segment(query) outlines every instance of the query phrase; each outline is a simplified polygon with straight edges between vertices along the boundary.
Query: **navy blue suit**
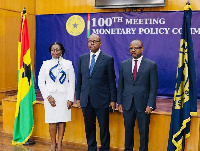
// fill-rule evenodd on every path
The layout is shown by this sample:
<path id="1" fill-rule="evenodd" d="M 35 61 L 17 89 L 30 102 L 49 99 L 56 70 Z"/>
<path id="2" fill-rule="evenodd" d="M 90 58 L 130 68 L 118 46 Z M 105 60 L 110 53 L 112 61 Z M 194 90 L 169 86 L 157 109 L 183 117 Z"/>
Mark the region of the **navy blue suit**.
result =
<path id="1" fill-rule="evenodd" d="M 109 150 L 110 139 L 109 128 L 109 111 L 108 109 L 110 102 L 116 102 L 117 97 L 115 77 L 114 64 L 114 59 L 110 56 L 102 52 L 101 51 L 97 59 L 91 75 L 91 77 L 89 73 L 90 53 L 87 53 L 79 57 L 78 69 L 77 78 L 76 95 L 76 99 L 79 100 L 82 108 L 85 124 L 86 135 L 88 146 L 88 150 L 97 150 L 96 135 L 96 116 L 99 122 L 100 130 L 101 146 L 100 150 Z"/>
<path id="2" fill-rule="evenodd" d="M 122 104 L 123 110 L 124 121 L 125 129 L 125 150 L 133 150 L 134 142 L 133 136 L 135 123 L 136 118 L 137 118 L 140 135 L 140 151 L 147 151 L 148 149 L 148 137 L 150 117 L 150 114 L 146 114 L 145 111 L 147 106 L 152 107 L 154 110 L 156 107 L 156 100 L 158 85 L 158 78 L 157 67 L 156 63 L 144 57 L 143 57 L 138 71 L 137 74 L 136 79 L 134 82 L 132 71 L 132 58 L 129 59 L 122 62 L 120 66 L 118 86 L 118 98 L 117 102 L 118 104 Z"/>

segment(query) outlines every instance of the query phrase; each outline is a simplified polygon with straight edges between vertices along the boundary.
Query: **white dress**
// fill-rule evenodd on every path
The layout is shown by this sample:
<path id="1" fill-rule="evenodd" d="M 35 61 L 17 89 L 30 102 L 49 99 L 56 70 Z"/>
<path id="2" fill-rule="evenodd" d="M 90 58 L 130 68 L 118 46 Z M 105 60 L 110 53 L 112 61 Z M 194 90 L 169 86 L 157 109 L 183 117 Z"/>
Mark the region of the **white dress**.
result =
<path id="1" fill-rule="evenodd" d="M 71 110 L 68 110 L 67 106 L 67 102 L 68 100 L 73 102 L 74 100 L 75 82 L 75 78 L 74 69 L 71 61 L 62 58 L 58 59 L 53 59 L 45 61 L 44 60 L 40 70 L 38 78 L 38 84 L 41 92 L 44 99 L 45 115 L 45 123 L 54 123 L 71 121 Z M 56 106 L 52 107 L 47 98 L 50 94 L 54 98 L 56 102 Z M 60 76 L 63 74 L 58 71 L 63 70 L 66 74 L 66 78 L 63 84 L 59 81 Z M 56 78 L 55 77 L 55 82 L 50 78 L 49 73 L 50 69 L 56 65 L 58 64 L 58 60 L 59 62 L 59 66 L 51 70 L 53 74 Z"/>

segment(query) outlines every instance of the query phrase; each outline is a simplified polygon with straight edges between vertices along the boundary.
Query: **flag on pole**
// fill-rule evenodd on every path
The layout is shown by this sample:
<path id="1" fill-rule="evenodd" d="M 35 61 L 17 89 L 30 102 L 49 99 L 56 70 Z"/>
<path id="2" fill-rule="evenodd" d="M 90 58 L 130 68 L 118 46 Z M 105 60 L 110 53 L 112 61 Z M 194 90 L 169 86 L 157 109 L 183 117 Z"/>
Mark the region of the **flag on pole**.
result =
<path id="1" fill-rule="evenodd" d="M 192 13 L 191 6 L 187 4 L 184 8 L 184 13 L 182 27 L 182 33 L 180 43 L 179 59 L 178 63 L 176 79 L 176 83 L 174 95 L 173 105 L 172 110 L 171 121 L 169 137 L 168 142 L 168 151 L 177 151 L 181 149 L 182 149 L 182 143 L 184 138 L 188 138 L 190 135 L 190 127 L 191 115 L 197 115 L 197 105 L 196 84 L 196 77 L 195 68 L 194 57 L 193 46 L 190 28 L 191 26 L 191 21 Z"/>
<path id="2" fill-rule="evenodd" d="M 27 142 L 31 135 L 33 131 L 34 124 L 33 111 L 33 105 L 36 101 L 36 97 L 35 93 L 33 77 L 31 62 L 30 51 L 29 39 L 28 30 L 28 26 L 27 22 L 26 13 L 21 13 L 21 22 L 19 38 L 18 47 L 18 90 L 16 107 L 15 116 L 14 131 L 12 144 L 15 145 L 21 145 Z"/>

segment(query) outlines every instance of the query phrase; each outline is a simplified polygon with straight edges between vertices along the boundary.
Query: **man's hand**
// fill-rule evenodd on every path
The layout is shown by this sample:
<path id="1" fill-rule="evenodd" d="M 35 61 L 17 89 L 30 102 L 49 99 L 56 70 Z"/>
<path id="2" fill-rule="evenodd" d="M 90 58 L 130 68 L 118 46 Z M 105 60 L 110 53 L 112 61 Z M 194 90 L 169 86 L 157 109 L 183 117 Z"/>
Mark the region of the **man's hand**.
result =
<path id="1" fill-rule="evenodd" d="M 114 102 L 110 102 L 109 108 L 111 105 L 113 112 L 114 113 L 116 107 L 116 103 Z"/>
<path id="2" fill-rule="evenodd" d="M 118 111 L 122 113 L 123 111 L 123 109 L 122 104 L 119 104 L 118 107 Z"/>
<path id="3" fill-rule="evenodd" d="M 73 104 L 73 102 L 68 100 L 67 105 L 68 109 L 72 109 L 71 108 Z"/>
<path id="4" fill-rule="evenodd" d="M 80 101 L 81 100 L 77 100 L 76 103 L 78 108 L 81 108 Z"/>
<path id="5" fill-rule="evenodd" d="M 148 106 L 147 105 L 145 113 L 148 114 L 150 114 L 152 112 L 152 108 L 151 108 Z"/>

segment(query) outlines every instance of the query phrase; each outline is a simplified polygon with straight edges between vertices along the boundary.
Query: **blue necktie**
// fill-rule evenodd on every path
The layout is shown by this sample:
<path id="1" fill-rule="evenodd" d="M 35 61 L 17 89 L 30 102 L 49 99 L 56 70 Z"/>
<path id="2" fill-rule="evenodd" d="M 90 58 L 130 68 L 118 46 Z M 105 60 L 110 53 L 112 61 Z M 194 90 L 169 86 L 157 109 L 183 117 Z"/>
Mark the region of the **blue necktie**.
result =
<path id="1" fill-rule="evenodd" d="M 95 56 L 97 55 L 93 54 L 92 57 L 90 68 L 90 76 L 91 76 L 95 63 Z"/>

